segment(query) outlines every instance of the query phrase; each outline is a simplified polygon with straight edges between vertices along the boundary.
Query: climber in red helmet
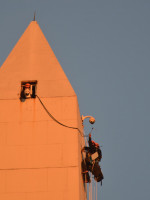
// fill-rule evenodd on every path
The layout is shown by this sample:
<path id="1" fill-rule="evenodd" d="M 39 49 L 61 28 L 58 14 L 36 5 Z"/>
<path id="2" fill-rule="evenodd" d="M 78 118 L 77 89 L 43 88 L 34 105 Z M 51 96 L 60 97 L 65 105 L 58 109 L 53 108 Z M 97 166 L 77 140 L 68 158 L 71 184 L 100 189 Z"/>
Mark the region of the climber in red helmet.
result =
<path id="1" fill-rule="evenodd" d="M 88 172 L 89 171 L 94 175 L 94 179 L 98 182 L 102 181 L 101 182 L 101 184 L 103 179 L 104 179 L 101 169 L 99 165 L 99 161 L 100 162 L 102 158 L 102 154 L 99 144 L 94 142 L 91 138 L 91 132 L 89 135 L 89 142 L 88 140 L 89 145 L 88 147 L 84 147 L 82 150 L 82 152 L 85 151 L 86 153 L 86 157 L 82 162 L 83 176 L 84 180 L 87 180 L 87 182 L 90 182 L 90 180 Z"/>

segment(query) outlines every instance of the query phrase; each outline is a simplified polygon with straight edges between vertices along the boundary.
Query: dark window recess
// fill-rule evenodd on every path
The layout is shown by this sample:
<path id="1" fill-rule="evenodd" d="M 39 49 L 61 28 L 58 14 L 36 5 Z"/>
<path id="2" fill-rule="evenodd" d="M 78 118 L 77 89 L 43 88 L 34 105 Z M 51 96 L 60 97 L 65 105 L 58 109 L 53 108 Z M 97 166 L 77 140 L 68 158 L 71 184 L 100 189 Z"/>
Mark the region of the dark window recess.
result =
<path id="1" fill-rule="evenodd" d="M 36 98 L 36 93 L 37 81 L 22 81 L 21 84 L 21 88 L 20 99 L 23 100 L 23 99 Z"/>

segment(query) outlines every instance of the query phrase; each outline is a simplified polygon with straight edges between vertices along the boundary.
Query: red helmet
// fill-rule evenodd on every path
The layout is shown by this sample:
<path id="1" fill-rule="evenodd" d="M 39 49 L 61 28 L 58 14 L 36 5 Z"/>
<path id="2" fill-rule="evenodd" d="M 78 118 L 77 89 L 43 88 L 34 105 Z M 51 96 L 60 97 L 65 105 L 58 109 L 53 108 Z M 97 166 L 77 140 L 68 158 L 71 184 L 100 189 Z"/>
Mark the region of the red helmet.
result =
<path id="1" fill-rule="evenodd" d="M 99 147 L 99 144 L 97 143 L 94 144 L 96 145 L 94 146 Z"/>
<path id="2" fill-rule="evenodd" d="M 28 83 L 26 83 L 25 86 L 25 88 L 30 88 L 30 84 Z"/>
<path id="3" fill-rule="evenodd" d="M 93 141 L 91 141 L 93 145 L 97 144 L 92 140 Z"/>

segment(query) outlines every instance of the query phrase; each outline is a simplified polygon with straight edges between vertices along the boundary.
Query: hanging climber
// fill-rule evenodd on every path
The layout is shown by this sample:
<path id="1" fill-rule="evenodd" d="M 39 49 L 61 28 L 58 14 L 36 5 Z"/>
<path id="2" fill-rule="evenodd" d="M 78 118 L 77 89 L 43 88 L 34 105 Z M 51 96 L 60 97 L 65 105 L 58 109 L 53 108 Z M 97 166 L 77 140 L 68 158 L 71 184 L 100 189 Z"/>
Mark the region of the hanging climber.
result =
<path id="1" fill-rule="evenodd" d="M 90 179 L 88 179 L 89 174 L 88 173 L 89 170 L 94 176 L 94 179 L 98 182 L 102 181 L 100 182 L 102 183 L 103 178 L 104 180 L 103 174 L 99 165 L 99 161 L 100 162 L 102 158 L 102 154 L 99 144 L 94 142 L 91 138 L 91 132 L 89 135 L 89 142 L 88 140 L 89 145 L 88 147 L 84 147 L 82 150 L 82 152 L 84 151 L 86 152 L 86 156 L 84 160 L 82 162 L 82 167 L 84 176 L 82 176 L 88 180 L 89 183 L 90 181 Z"/>

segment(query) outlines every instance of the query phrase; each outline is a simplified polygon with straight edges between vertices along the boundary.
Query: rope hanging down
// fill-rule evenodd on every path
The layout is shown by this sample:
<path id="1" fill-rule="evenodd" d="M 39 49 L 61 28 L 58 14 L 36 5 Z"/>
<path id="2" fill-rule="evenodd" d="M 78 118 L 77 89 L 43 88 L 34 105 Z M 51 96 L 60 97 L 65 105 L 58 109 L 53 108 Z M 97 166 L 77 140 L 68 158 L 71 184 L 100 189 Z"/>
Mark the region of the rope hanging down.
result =
<path id="1" fill-rule="evenodd" d="M 68 126 L 58 121 L 47 109 L 43 103 L 38 95 L 36 95 L 36 96 L 40 102 L 44 109 L 47 113 L 54 121 L 60 125 L 65 127 L 68 128 L 78 130 L 81 136 L 84 137 L 85 137 L 83 133 L 81 132 L 79 128 L 70 126 Z"/>

